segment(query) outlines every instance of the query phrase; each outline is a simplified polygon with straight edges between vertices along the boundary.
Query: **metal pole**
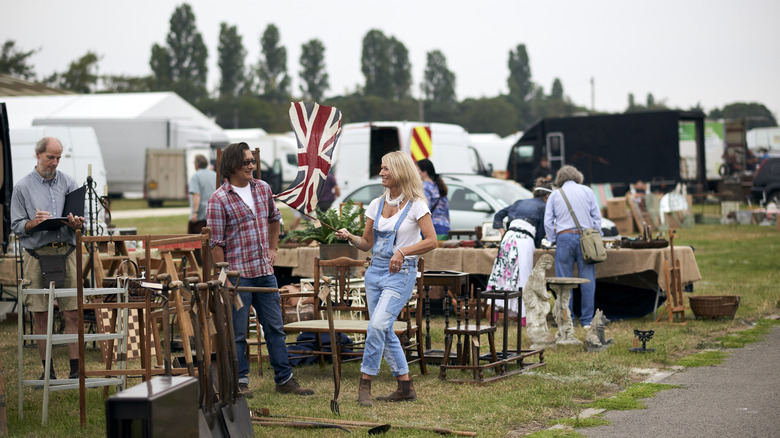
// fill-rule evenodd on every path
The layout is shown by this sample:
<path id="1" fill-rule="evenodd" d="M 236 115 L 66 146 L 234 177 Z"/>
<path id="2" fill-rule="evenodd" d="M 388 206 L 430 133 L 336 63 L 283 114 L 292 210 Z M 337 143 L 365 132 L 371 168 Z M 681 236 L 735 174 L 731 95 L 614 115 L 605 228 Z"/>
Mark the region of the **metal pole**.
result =
<path id="1" fill-rule="evenodd" d="M 91 174 L 91 164 L 90 166 L 90 171 L 87 178 L 88 205 L 89 219 L 89 236 L 95 236 L 93 210 L 93 198 L 92 196 L 94 181 Z M 90 284 L 92 288 L 96 288 L 95 281 L 95 273 L 94 250 L 94 242 L 90 242 L 89 246 L 90 262 Z"/>

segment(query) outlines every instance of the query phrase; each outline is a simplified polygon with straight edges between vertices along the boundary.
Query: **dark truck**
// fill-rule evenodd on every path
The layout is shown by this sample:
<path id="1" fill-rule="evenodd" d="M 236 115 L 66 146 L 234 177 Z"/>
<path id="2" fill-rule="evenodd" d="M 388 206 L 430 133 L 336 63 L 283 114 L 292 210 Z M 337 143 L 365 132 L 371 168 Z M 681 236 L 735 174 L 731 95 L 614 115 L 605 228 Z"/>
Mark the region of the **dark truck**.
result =
<path id="1" fill-rule="evenodd" d="M 547 156 L 553 176 L 562 165 L 568 164 L 577 167 L 585 176 L 585 184 L 611 183 L 614 196 L 622 196 L 628 189 L 630 184 L 639 180 L 649 182 L 655 187 L 672 186 L 681 181 L 679 128 L 682 121 L 694 122 L 696 134 L 696 181 L 684 181 L 693 184 L 691 188 L 697 190 L 706 189 L 704 131 L 704 113 L 699 111 L 659 111 L 650 112 L 540 119 L 527 128 L 523 135 L 511 149 L 507 167 L 510 178 L 528 187 L 533 185 L 532 176 L 542 157 Z"/>

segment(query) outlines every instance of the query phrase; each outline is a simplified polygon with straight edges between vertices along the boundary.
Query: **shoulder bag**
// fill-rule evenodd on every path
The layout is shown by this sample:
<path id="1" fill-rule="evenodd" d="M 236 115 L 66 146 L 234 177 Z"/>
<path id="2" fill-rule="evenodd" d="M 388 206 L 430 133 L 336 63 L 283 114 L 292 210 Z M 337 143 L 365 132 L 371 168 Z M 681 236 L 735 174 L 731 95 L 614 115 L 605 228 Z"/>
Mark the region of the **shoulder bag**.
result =
<path id="1" fill-rule="evenodd" d="M 586 263 L 593 264 L 605 261 L 607 257 L 606 251 L 602 239 L 600 231 L 592 228 L 588 228 L 583 230 L 563 190 L 561 188 L 560 192 L 563 198 L 566 203 L 570 213 L 574 220 L 580 233 L 581 247 L 583 258 Z"/>

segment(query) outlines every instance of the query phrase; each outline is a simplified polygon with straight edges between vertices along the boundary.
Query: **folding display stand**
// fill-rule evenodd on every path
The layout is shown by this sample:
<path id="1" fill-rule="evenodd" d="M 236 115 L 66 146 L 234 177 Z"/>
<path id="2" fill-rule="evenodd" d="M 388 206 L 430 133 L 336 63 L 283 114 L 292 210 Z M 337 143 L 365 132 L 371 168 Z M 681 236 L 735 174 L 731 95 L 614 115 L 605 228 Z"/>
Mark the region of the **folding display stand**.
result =
<path id="1" fill-rule="evenodd" d="M 24 334 L 23 319 L 20 314 L 18 321 L 18 380 L 19 384 L 18 399 L 19 419 L 23 418 L 23 386 L 30 386 L 43 387 L 42 424 L 46 425 L 48 414 L 48 403 L 50 391 L 56 391 L 89 387 L 110 386 L 114 385 L 121 386 L 125 384 L 124 376 L 98 378 L 85 380 L 83 370 L 85 341 L 99 341 L 116 340 L 120 341 L 122 351 L 126 351 L 127 312 L 121 313 L 117 325 L 118 331 L 114 333 L 94 334 L 83 334 L 83 315 L 80 310 L 81 322 L 78 334 L 53 334 L 54 304 L 54 298 L 78 296 L 81 301 L 84 296 L 107 295 L 117 295 L 117 301 L 125 301 L 127 297 L 127 288 L 105 288 L 84 290 L 83 288 L 55 289 L 53 281 L 48 289 L 27 289 L 23 287 L 19 288 L 20 308 L 23 308 L 24 299 L 25 295 L 48 295 L 48 317 L 46 334 Z M 52 345 L 56 345 L 80 342 L 80 379 L 62 379 L 50 380 L 50 372 L 44 372 L 44 380 L 29 380 L 23 379 L 23 342 L 27 341 L 46 342 L 45 365 L 45 370 L 50 370 L 52 358 Z M 120 366 L 124 366 L 124 361 L 120 360 Z"/>

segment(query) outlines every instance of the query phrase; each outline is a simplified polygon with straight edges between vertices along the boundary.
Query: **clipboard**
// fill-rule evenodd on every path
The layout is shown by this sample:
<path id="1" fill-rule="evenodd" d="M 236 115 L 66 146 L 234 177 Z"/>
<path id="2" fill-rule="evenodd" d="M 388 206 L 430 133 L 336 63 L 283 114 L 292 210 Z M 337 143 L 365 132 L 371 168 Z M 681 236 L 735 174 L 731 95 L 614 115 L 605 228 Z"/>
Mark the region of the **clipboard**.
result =
<path id="1" fill-rule="evenodd" d="M 68 217 L 71 213 L 75 216 L 84 216 L 84 202 L 87 186 L 82 186 L 66 195 L 65 204 L 61 217 L 53 217 L 48 219 L 29 230 L 29 233 L 41 231 L 51 231 L 56 230 L 66 225 Z"/>

